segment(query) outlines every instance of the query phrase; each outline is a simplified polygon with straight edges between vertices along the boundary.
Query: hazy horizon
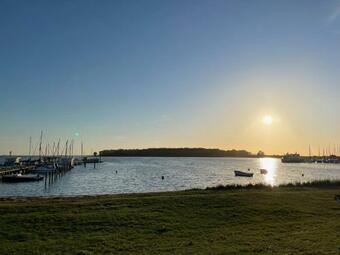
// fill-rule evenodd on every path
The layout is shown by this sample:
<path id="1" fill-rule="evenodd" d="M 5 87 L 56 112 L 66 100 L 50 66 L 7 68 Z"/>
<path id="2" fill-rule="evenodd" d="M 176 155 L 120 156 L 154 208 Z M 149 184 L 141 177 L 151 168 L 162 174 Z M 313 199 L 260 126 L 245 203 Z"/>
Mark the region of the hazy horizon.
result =
<path id="1" fill-rule="evenodd" d="M 306 155 L 310 144 L 315 155 L 319 147 L 332 149 L 340 143 L 340 121 L 337 116 L 340 105 L 339 97 L 340 93 L 340 0 L 320 1 L 297 0 L 278 1 L 262 0 L 246 1 L 203 1 L 199 0 L 173 1 L 89 1 L 10 1 L 2 0 L 0 6 L 0 155 L 11 151 L 15 154 L 27 154 L 30 135 L 34 145 L 39 141 L 40 130 L 44 130 L 44 140 L 51 144 L 61 138 L 63 143 L 67 140 L 75 139 L 75 154 L 80 153 L 80 142 L 84 141 L 85 153 L 107 149 L 165 147 L 196 147 L 230 149 L 244 149 L 254 153 L 261 150 L 268 154 L 283 154 L 287 152 L 298 152 Z"/>

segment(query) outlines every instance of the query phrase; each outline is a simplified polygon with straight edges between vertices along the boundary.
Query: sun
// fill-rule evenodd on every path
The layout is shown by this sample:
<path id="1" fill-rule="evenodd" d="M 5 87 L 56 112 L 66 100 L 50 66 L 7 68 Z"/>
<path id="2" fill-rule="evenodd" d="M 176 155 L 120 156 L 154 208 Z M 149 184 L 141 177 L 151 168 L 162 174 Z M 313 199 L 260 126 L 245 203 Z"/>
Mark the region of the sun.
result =
<path id="1" fill-rule="evenodd" d="M 271 125 L 273 123 L 273 119 L 272 116 L 268 115 L 265 115 L 262 120 L 262 122 L 266 125 Z"/>

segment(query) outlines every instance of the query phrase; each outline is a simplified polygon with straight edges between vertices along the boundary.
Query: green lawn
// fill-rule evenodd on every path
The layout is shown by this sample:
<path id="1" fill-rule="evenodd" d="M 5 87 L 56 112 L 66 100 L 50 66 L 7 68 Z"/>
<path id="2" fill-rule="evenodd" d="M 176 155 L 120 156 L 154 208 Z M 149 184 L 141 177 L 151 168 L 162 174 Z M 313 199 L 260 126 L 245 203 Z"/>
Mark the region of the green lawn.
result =
<path id="1" fill-rule="evenodd" d="M 340 202 L 334 201 L 334 194 L 340 194 L 340 188 L 291 188 L 262 189 L 251 188 L 220 191 L 216 190 L 130 195 L 119 195 L 92 197 L 9 200 L 4 199 L 0 201 L 0 254 L 340 254 Z"/>

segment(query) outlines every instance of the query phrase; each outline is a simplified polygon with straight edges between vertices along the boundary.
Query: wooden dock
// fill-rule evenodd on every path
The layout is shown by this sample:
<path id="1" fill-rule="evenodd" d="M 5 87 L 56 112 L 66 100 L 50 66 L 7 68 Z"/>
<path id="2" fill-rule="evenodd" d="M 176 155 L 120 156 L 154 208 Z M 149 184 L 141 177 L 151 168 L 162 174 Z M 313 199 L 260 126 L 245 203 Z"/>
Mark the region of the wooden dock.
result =
<path id="1" fill-rule="evenodd" d="M 10 174 L 22 173 L 23 174 L 27 173 L 37 167 L 35 166 L 14 166 L 12 167 L 8 167 L 0 168 L 0 176 Z"/>

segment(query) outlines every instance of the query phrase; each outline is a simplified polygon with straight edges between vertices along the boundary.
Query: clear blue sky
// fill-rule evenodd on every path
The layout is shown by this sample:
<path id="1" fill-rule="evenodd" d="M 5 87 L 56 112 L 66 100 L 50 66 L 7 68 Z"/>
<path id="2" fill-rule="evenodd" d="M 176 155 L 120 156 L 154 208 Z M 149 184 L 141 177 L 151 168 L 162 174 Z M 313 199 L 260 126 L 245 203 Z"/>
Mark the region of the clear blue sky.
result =
<path id="1" fill-rule="evenodd" d="M 340 141 L 339 131 L 340 59 L 340 0 L 324 0 L 249 0 L 219 1 L 184 0 L 92 1 L 83 0 L 75 1 L 28 1 L 0 0 L 0 154 L 12 150 L 16 153 L 27 153 L 29 135 L 36 143 L 41 129 L 50 143 L 58 138 L 83 140 L 87 151 L 108 148 L 161 147 L 194 146 L 228 148 L 243 148 L 255 151 L 260 149 L 274 153 L 306 149 L 309 143 L 323 146 Z M 276 122 L 271 128 L 257 126 L 257 120 L 264 114 L 271 114 Z M 81 136 L 75 137 L 77 131 Z"/>

